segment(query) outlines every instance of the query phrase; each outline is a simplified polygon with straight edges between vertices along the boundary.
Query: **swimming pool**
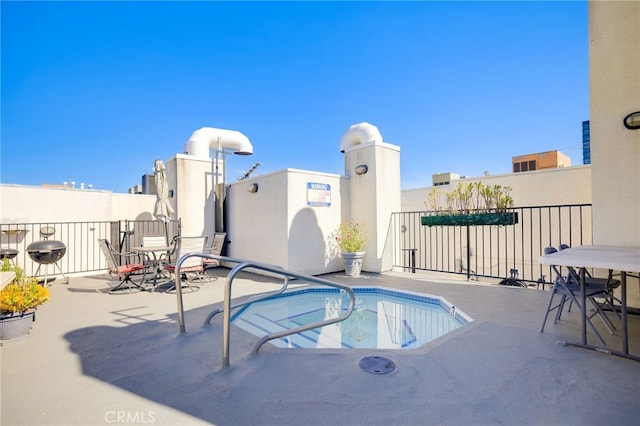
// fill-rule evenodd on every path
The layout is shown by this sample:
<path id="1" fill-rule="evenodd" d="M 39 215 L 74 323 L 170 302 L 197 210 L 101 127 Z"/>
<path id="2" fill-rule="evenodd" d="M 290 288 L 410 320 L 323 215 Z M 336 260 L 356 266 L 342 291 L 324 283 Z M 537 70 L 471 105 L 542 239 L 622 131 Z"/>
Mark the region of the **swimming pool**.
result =
<path id="1" fill-rule="evenodd" d="M 415 349 L 468 323 L 473 320 L 442 297 L 379 287 L 354 287 L 356 301 L 352 314 L 344 321 L 271 341 L 275 346 L 293 348 L 328 348 Z M 349 296 L 337 289 L 312 287 L 290 291 L 284 294 L 245 307 L 231 317 L 233 324 L 259 337 L 267 334 L 337 317 L 348 308 Z"/>

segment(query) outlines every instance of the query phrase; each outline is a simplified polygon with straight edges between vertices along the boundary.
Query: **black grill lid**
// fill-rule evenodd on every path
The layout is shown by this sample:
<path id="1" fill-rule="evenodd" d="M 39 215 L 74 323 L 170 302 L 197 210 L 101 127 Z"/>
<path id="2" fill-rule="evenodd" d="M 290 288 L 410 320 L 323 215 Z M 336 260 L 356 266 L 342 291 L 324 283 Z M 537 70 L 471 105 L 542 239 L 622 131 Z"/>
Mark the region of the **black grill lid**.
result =
<path id="1" fill-rule="evenodd" d="M 60 241 L 54 240 L 43 240 L 31 243 L 27 248 L 27 252 L 32 260 L 38 263 L 55 263 L 63 257 L 66 252 L 66 245 Z"/>
<path id="2" fill-rule="evenodd" d="M 12 259 L 16 257 L 19 252 L 18 250 L 12 249 L 0 249 L 0 259 Z"/>

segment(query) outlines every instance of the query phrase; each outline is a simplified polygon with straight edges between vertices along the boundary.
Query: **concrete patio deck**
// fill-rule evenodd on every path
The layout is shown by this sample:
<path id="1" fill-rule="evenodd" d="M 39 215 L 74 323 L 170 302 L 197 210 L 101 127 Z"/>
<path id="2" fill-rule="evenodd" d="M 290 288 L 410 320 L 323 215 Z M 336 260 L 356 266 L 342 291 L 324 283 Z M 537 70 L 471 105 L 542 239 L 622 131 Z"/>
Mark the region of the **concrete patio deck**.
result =
<path id="1" fill-rule="evenodd" d="M 186 425 L 204 424 L 231 425 L 341 424 L 346 425 L 603 425 L 636 425 L 640 418 L 640 363 L 579 348 L 557 345 L 557 341 L 579 339 L 578 312 L 567 313 L 557 325 L 550 321 L 543 334 L 539 331 L 549 292 L 462 281 L 448 276 L 385 273 L 353 278 L 334 273 L 323 278 L 349 284 L 387 286 L 443 296 L 473 318 L 474 322 L 421 348 L 408 351 L 384 350 L 327 350 L 281 349 L 266 344 L 256 356 L 246 355 L 256 338 L 232 326 L 231 368 L 221 369 L 221 315 L 207 328 L 201 323 L 212 309 L 221 305 L 227 269 L 219 268 L 210 272 L 219 279 L 205 283 L 198 292 L 184 294 L 187 334 L 178 335 L 175 295 L 164 293 L 105 294 L 110 285 L 105 276 L 72 277 L 68 286 L 56 280 L 51 287 L 51 300 L 40 308 L 29 338 L 4 344 L 0 351 L 2 368 L 1 425 L 99 425 L 122 424 Z M 273 279 L 245 273 L 234 286 L 234 295 L 241 296 L 276 289 Z M 358 368 L 359 359 L 372 354 L 390 357 L 398 369 L 389 375 L 371 375 Z M 630 316 L 630 352 L 640 355 L 640 318 Z M 620 348 L 619 332 L 609 336 L 599 320 L 594 321 L 612 349 Z"/>

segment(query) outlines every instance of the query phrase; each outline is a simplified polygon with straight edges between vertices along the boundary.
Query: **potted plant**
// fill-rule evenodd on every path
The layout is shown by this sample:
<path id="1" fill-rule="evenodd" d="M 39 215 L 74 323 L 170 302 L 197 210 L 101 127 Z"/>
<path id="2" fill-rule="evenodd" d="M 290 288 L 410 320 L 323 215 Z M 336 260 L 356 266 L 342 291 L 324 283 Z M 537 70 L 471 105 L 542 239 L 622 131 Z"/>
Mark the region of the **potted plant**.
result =
<path id="1" fill-rule="evenodd" d="M 362 263 L 365 253 L 364 249 L 366 242 L 366 235 L 361 224 L 357 222 L 343 221 L 335 232 L 335 239 L 345 266 L 345 272 L 347 276 L 354 277 L 358 277 L 361 271 Z"/>
<path id="2" fill-rule="evenodd" d="M 23 269 L 18 266 L 12 268 L 8 259 L 3 260 L 1 271 L 15 271 L 15 278 L 0 291 L 0 340 L 4 340 L 27 335 L 31 327 L 31 323 L 35 320 L 35 311 L 38 306 L 49 300 L 49 290 L 43 286 L 39 285 L 36 277 L 27 277 Z"/>

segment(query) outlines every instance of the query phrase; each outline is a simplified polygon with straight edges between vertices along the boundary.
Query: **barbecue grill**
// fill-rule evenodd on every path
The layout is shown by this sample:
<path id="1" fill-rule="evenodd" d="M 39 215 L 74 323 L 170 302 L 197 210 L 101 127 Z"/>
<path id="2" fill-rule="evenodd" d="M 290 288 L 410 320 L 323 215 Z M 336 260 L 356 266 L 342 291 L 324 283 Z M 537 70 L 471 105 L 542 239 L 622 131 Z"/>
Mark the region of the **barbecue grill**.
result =
<path id="1" fill-rule="evenodd" d="M 15 263 L 14 258 L 18 255 L 19 251 L 14 249 L 0 249 L 0 259 L 9 259 L 15 267 Z"/>
<path id="2" fill-rule="evenodd" d="M 65 276 L 57 262 L 62 259 L 66 252 L 66 245 L 60 241 L 47 239 L 47 240 L 36 241 L 28 245 L 27 252 L 30 258 L 39 265 L 35 275 L 38 275 L 41 266 L 45 264 L 45 275 L 44 286 L 47 286 L 48 276 L 48 265 L 53 263 L 55 273 L 55 267 L 57 267 L 67 284 L 69 279 Z"/>

